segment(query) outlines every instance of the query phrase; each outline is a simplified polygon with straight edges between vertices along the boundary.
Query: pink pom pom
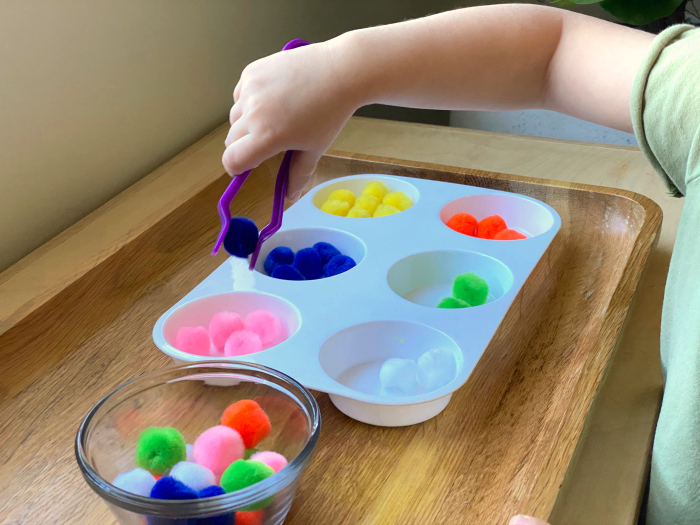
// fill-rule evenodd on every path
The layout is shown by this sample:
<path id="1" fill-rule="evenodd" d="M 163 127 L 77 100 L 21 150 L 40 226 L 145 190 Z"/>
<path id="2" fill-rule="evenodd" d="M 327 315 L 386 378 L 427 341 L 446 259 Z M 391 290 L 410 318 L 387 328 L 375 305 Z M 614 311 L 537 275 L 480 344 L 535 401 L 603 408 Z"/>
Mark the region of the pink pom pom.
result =
<path id="1" fill-rule="evenodd" d="M 286 458 L 282 455 L 278 453 L 270 451 L 262 451 L 254 454 L 250 457 L 250 460 L 258 461 L 272 468 L 275 473 L 279 472 L 283 468 L 288 464 Z"/>
<path id="2" fill-rule="evenodd" d="M 227 339 L 224 349 L 225 356 L 232 357 L 254 353 L 261 351 L 263 346 L 259 336 L 255 333 L 245 330 L 235 332 Z"/>
<path id="3" fill-rule="evenodd" d="M 215 475 L 220 476 L 233 462 L 243 458 L 245 450 L 243 441 L 239 433 L 229 427 L 223 426 L 215 426 L 203 432 L 196 440 L 193 446 L 193 455 L 197 463 L 211 470 Z"/>
<path id="4" fill-rule="evenodd" d="M 213 344 L 219 351 L 223 351 L 226 342 L 232 333 L 239 331 L 244 329 L 244 325 L 240 316 L 234 312 L 226 311 L 222 311 L 213 316 L 209 324 L 209 333 Z"/>
<path id="5" fill-rule="evenodd" d="M 196 355 L 205 356 L 210 356 L 210 340 L 209 335 L 205 327 L 201 326 L 195 327 L 186 326 L 179 329 L 176 336 L 176 342 L 175 347 L 181 351 Z"/>
<path id="6" fill-rule="evenodd" d="M 267 347 L 278 340 L 282 331 L 282 326 L 279 320 L 272 314 L 265 310 L 258 310 L 249 314 L 245 319 L 245 329 L 255 333 L 260 337 L 263 345 Z"/>

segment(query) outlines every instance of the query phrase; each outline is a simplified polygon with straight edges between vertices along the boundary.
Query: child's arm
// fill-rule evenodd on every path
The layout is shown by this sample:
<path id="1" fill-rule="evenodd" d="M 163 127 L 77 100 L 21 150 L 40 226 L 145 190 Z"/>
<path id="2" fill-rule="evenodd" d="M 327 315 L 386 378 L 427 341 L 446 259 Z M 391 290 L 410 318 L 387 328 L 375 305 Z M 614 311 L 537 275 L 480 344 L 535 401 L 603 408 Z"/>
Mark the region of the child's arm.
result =
<path id="1" fill-rule="evenodd" d="M 507 109 L 540 108 L 553 110 L 626 131 L 632 131 L 629 104 L 634 75 L 654 36 L 560 9 L 526 5 L 497 5 L 457 10 L 408 22 L 353 31 L 326 42 L 276 54 L 254 62 L 245 69 L 235 90 L 229 137 L 222 162 L 230 175 L 238 174 L 289 148 L 296 150 L 291 170 L 288 196 L 297 198 L 319 159 L 357 108 L 374 103 L 433 109 Z"/>

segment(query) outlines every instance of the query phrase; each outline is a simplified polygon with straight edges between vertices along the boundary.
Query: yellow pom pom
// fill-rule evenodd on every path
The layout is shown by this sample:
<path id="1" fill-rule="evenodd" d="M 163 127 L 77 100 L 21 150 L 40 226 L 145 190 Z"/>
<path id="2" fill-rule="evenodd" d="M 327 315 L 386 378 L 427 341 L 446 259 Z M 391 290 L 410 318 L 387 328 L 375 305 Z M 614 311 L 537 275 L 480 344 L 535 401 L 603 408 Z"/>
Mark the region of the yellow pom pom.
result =
<path id="1" fill-rule="evenodd" d="M 395 214 L 400 212 L 400 210 L 390 205 L 382 204 L 377 207 L 377 209 L 372 217 L 379 217 L 391 215 Z"/>
<path id="2" fill-rule="evenodd" d="M 349 210 L 347 217 L 358 218 L 371 218 L 372 216 L 366 209 L 360 208 L 356 206 Z"/>
<path id="3" fill-rule="evenodd" d="M 399 191 L 395 191 L 389 193 L 384 197 L 382 202 L 383 204 L 393 206 L 401 211 L 405 211 L 413 205 L 413 201 L 403 192 Z"/>
<path id="4" fill-rule="evenodd" d="M 381 202 L 380 200 L 372 195 L 366 194 L 362 194 L 356 199 L 355 206 L 356 208 L 360 208 L 366 210 L 370 215 L 370 216 L 374 213 Z"/>
<path id="5" fill-rule="evenodd" d="M 321 209 L 325 212 L 333 215 L 345 217 L 350 209 L 350 206 L 348 202 L 343 201 L 335 199 L 329 199 L 323 204 Z"/>
<path id="6" fill-rule="evenodd" d="M 371 195 L 377 198 L 381 202 L 385 195 L 390 191 L 388 187 L 384 183 L 376 181 L 366 184 L 362 193 L 364 194 Z"/>
<path id="7" fill-rule="evenodd" d="M 355 195 L 352 191 L 345 189 L 339 189 L 332 192 L 328 198 L 328 200 L 338 200 L 346 202 L 350 205 L 350 207 L 354 206 L 355 202 Z"/>

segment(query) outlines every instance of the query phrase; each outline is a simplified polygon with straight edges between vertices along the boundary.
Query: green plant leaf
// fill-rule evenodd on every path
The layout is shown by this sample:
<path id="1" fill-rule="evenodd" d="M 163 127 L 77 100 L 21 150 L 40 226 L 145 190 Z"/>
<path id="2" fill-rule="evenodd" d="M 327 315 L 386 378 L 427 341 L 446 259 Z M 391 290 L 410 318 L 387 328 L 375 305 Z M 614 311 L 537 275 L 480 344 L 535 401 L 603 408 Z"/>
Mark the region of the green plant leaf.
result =
<path id="1" fill-rule="evenodd" d="M 638 26 L 648 24 L 660 18 L 670 15 L 685 0 L 603 0 L 600 4 L 605 10 L 625 23 Z"/>
<path id="2" fill-rule="evenodd" d="M 552 4 L 558 7 L 563 8 L 568 8 L 573 6 L 577 4 L 571 0 L 552 0 Z"/>

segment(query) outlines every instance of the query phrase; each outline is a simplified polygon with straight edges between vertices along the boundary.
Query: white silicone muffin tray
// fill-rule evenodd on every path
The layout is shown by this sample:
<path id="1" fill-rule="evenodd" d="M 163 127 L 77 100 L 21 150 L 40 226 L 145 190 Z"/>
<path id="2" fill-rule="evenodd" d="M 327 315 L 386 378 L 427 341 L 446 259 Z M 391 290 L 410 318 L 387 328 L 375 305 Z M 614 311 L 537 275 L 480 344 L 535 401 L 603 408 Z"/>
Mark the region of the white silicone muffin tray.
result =
<path id="1" fill-rule="evenodd" d="M 307 387 L 328 393 L 334 405 L 348 416 L 373 425 L 390 426 L 412 425 L 434 417 L 447 406 L 453 392 L 465 383 L 516 296 L 561 226 L 560 217 L 551 207 L 537 200 L 516 194 L 444 182 L 369 174 L 335 179 L 313 189 L 285 212 L 282 229 L 264 244 L 255 271 L 247 271 L 248 261 L 230 258 L 162 316 L 154 326 L 153 337 L 157 346 L 177 363 L 221 358 L 200 357 L 179 351 L 173 345 L 180 326 L 207 326 L 212 316 L 220 310 L 232 310 L 243 316 L 257 309 L 266 309 L 281 318 L 290 335 L 287 340 L 262 352 L 229 359 L 261 364 L 288 374 Z M 262 268 L 267 254 L 275 247 L 285 245 L 296 251 L 322 241 L 329 242 L 357 262 L 357 266 L 340 275 L 312 281 L 284 281 L 267 276 Z M 382 389 L 379 379 L 379 367 L 388 357 L 417 358 L 432 347 L 452 351 L 457 365 L 455 378 L 440 389 L 410 395 Z M 412 208 L 391 216 L 364 219 L 333 216 L 319 209 L 333 189 L 349 189 L 359 195 L 367 182 L 382 180 L 392 191 L 401 190 L 414 200 Z M 444 223 L 457 212 L 469 212 L 479 220 L 494 213 L 502 216 L 509 227 L 525 233 L 529 239 L 512 241 L 487 240 L 463 235 L 448 228 Z M 455 276 L 473 271 L 488 281 L 490 292 L 486 305 L 461 309 L 437 309 L 440 300 L 449 296 Z"/>

